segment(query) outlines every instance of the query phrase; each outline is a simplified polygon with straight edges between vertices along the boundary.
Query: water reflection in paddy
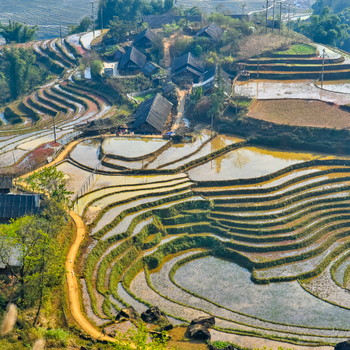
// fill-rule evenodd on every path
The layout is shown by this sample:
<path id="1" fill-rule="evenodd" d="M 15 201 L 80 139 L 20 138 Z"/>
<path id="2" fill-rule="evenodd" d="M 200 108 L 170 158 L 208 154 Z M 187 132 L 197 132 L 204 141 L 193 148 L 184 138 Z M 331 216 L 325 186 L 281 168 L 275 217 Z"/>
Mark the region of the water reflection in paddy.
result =
<path id="1" fill-rule="evenodd" d="M 222 180 L 257 177 L 269 174 L 294 164 L 320 158 L 324 158 L 325 154 L 279 151 L 265 148 L 247 147 L 232 151 L 212 160 L 189 171 L 190 178 L 197 181 L 206 180 Z"/>
<path id="2" fill-rule="evenodd" d="M 112 154 L 129 158 L 134 158 L 138 157 L 143 156 L 156 151 L 167 143 L 167 141 L 160 138 L 145 138 L 137 137 L 133 138 L 127 137 L 113 137 L 105 140 L 102 145 L 104 152 L 108 154 Z"/>
<path id="3" fill-rule="evenodd" d="M 176 160 L 181 158 L 194 152 L 205 142 L 209 139 L 210 133 L 205 129 L 201 134 L 196 136 L 195 140 L 193 142 L 183 143 L 175 143 L 168 149 L 162 153 L 152 162 L 148 166 L 149 169 L 154 169 L 162 165 Z"/>
<path id="4" fill-rule="evenodd" d="M 98 158 L 99 151 L 101 143 L 101 139 L 93 138 L 95 139 L 92 139 L 80 142 L 74 149 L 71 154 L 70 157 L 74 160 L 80 163 L 88 166 L 92 168 L 95 168 L 99 163 L 100 162 Z"/>
<path id="5" fill-rule="evenodd" d="M 168 166 L 164 167 L 164 169 L 174 169 L 195 160 L 208 155 L 211 153 L 215 152 L 227 146 L 238 142 L 243 141 L 243 139 L 241 139 L 231 136 L 221 135 L 219 135 L 216 137 L 204 146 L 200 151 L 189 157 L 181 161 L 175 163 Z"/>
<path id="6" fill-rule="evenodd" d="M 175 274 L 175 281 L 183 287 L 195 293 L 230 309 L 275 322 L 314 327 L 340 328 L 349 329 L 348 321 L 350 316 L 350 310 L 343 309 L 323 301 L 313 296 L 302 288 L 297 281 L 278 283 L 272 283 L 268 285 L 261 285 L 255 284 L 250 280 L 251 273 L 247 270 L 234 263 L 213 257 L 208 257 L 192 261 L 180 267 Z"/>

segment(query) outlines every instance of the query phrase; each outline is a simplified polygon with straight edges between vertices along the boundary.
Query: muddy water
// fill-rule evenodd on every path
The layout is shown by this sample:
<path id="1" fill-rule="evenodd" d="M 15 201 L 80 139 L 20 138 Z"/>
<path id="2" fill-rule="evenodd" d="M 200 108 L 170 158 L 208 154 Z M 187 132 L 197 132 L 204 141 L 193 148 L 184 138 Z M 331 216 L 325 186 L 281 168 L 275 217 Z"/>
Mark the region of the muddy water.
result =
<path id="1" fill-rule="evenodd" d="M 205 145 L 200 151 L 184 160 L 175 163 L 168 166 L 164 167 L 164 169 L 174 169 L 178 167 L 183 165 L 200 158 L 206 156 L 227 146 L 238 142 L 243 141 L 243 139 L 238 138 L 231 136 L 222 135 L 218 135 L 218 136 Z"/>
<path id="2" fill-rule="evenodd" d="M 333 102 L 337 104 L 342 105 L 350 103 L 350 95 L 342 94 L 329 91 L 324 91 L 316 87 L 314 80 L 300 81 L 283 81 L 285 82 L 266 80 L 250 80 L 252 81 L 238 83 L 235 87 L 235 94 L 252 98 L 256 97 L 258 99 L 275 99 L 286 98 L 309 99 L 317 99 L 330 102 Z"/>
<path id="3" fill-rule="evenodd" d="M 167 143 L 167 141 L 159 138 L 145 138 L 137 137 L 133 138 L 125 137 L 117 137 L 113 138 L 109 138 L 104 141 L 102 146 L 105 153 L 129 158 L 133 158 L 143 156 L 156 151 Z"/>
<path id="4" fill-rule="evenodd" d="M 203 143 L 209 139 L 210 134 L 206 129 L 199 135 L 197 135 L 194 141 L 190 143 L 180 143 L 174 144 L 168 149 L 162 153 L 152 162 L 148 166 L 149 169 L 154 169 L 162 165 L 176 160 L 192 153 L 196 151 Z"/>
<path id="5" fill-rule="evenodd" d="M 195 168 L 189 171 L 190 178 L 196 181 L 211 180 L 222 180 L 257 177 L 269 174 L 284 168 L 290 165 L 315 159 L 323 158 L 324 154 L 297 152 L 279 151 L 265 148 L 247 147 L 232 151 Z"/>
<path id="6" fill-rule="evenodd" d="M 100 161 L 99 162 L 98 156 L 101 143 L 101 139 L 97 139 L 96 138 L 92 139 L 80 142 L 74 149 L 71 154 L 71 158 L 76 161 L 84 165 L 94 168 L 98 165 Z"/>
<path id="7" fill-rule="evenodd" d="M 247 314 L 275 322 L 314 327 L 340 328 L 349 329 L 348 320 L 350 316 L 350 310 L 346 310 L 328 303 L 324 302 L 308 293 L 301 287 L 297 281 L 292 282 L 274 283 L 267 285 L 258 285 L 253 283 L 250 278 L 251 273 L 247 270 L 234 263 L 213 257 L 204 257 L 190 262 L 180 267 L 175 275 L 175 279 L 181 286 L 230 309 L 243 312 Z M 191 273 L 196 270 L 196 274 Z"/>

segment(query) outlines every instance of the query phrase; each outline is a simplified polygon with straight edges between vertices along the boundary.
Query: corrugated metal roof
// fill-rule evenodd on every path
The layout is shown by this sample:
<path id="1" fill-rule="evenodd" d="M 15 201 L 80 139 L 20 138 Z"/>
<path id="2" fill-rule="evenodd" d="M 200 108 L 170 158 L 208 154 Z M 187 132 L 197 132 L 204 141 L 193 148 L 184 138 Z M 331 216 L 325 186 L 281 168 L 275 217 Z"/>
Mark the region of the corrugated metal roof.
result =
<path id="1" fill-rule="evenodd" d="M 155 43 L 158 38 L 157 34 L 152 31 L 151 29 L 147 28 L 147 29 L 143 31 L 134 39 L 133 44 L 134 45 L 138 43 L 139 41 L 145 37 L 151 41 L 151 42 Z"/>
<path id="2" fill-rule="evenodd" d="M 142 67 L 141 71 L 144 75 L 148 76 L 153 74 L 157 71 L 160 70 L 160 67 L 156 64 L 150 61 L 143 67 Z"/>
<path id="3" fill-rule="evenodd" d="M 0 218 L 5 219 L 18 218 L 27 215 L 31 215 L 36 214 L 39 210 L 39 194 L 0 194 Z"/>
<path id="4" fill-rule="evenodd" d="M 219 66 L 215 65 L 205 72 L 202 76 L 201 82 L 193 85 L 193 87 L 197 87 L 201 86 L 203 88 L 203 92 L 205 92 L 210 89 L 215 85 L 215 81 L 218 73 L 218 67 Z M 231 94 L 232 88 L 232 84 L 228 74 L 222 69 L 221 70 L 221 75 L 223 82 L 223 87 L 226 94 Z"/>
<path id="5" fill-rule="evenodd" d="M 123 68 L 124 65 L 130 61 L 131 61 L 137 65 L 141 68 L 142 67 L 146 64 L 147 61 L 146 56 L 134 47 L 131 47 L 122 57 L 121 62 L 120 60 L 119 68 Z"/>
<path id="6" fill-rule="evenodd" d="M 184 67 L 189 66 L 193 69 L 200 73 L 200 75 L 204 72 L 204 68 L 190 52 L 187 53 L 179 57 L 174 59 L 172 63 L 172 73 L 173 75 L 178 74 L 181 69 L 182 72 Z"/>
<path id="7" fill-rule="evenodd" d="M 172 104 L 165 98 L 159 94 L 156 94 L 154 97 L 140 104 L 138 109 L 135 114 L 135 121 L 133 127 L 135 129 L 142 125 L 142 124 L 146 122 L 152 126 L 161 133 L 164 130 L 166 123 L 172 108 Z"/>
<path id="8" fill-rule="evenodd" d="M 207 33 L 214 41 L 218 42 L 222 39 L 223 31 L 216 23 L 212 22 L 211 24 L 206 27 L 202 29 L 197 33 L 195 37 L 201 36 L 203 33 Z"/>

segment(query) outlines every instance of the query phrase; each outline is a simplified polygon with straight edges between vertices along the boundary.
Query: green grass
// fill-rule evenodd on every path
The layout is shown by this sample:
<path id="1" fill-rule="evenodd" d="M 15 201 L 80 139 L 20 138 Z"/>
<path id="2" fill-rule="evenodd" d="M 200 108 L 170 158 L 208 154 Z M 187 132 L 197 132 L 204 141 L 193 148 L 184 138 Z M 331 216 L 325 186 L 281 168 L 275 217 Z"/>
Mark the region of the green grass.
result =
<path id="1" fill-rule="evenodd" d="M 134 99 L 137 99 L 135 100 L 143 102 L 152 97 L 157 93 L 154 92 L 152 93 L 151 93 L 147 95 L 142 97 L 138 96 L 139 97 L 134 97 Z"/>
<path id="2" fill-rule="evenodd" d="M 288 50 L 274 52 L 274 54 L 283 55 L 304 55 L 315 54 L 316 52 L 316 48 L 310 45 L 306 44 L 295 44 L 297 45 L 292 45 L 290 49 Z"/>

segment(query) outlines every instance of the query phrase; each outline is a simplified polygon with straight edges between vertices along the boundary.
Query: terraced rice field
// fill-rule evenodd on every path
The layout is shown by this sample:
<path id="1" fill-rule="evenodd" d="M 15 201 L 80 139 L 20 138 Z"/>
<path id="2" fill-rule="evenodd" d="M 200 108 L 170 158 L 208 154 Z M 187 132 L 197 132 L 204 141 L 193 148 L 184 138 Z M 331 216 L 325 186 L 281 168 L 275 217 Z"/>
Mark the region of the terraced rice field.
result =
<path id="1" fill-rule="evenodd" d="M 283 152 L 242 146 L 189 171 L 189 177 L 183 174 L 149 177 L 147 182 L 136 184 L 131 176 L 113 176 L 126 179 L 115 187 L 111 184 L 83 196 L 75 208 L 89 225 L 89 239 L 82 253 L 85 264 L 81 271 L 85 277 L 82 281 L 86 313 L 92 322 L 101 327 L 112 319 L 121 307 L 131 305 L 141 313 L 150 305 L 158 306 L 175 322 L 188 322 L 196 317 L 211 314 L 216 317 L 216 325 L 212 331 L 213 338 L 244 344 L 244 339 L 237 337 L 236 333 L 247 336 L 254 342 L 259 337 L 269 338 L 274 337 L 305 346 L 313 346 L 320 343 L 333 344 L 349 338 L 350 299 L 343 285 L 349 263 L 350 195 L 350 160 L 320 154 Z M 234 140 L 228 138 L 217 148 L 221 149 Z M 330 290 L 324 288 L 325 282 L 330 286 Z"/>
<path id="2" fill-rule="evenodd" d="M 0 18 L 3 23 L 5 23 L 9 20 L 15 20 L 22 23 L 25 22 L 30 25 L 39 25 L 39 39 L 46 39 L 56 37 L 58 37 L 60 33 L 60 23 L 62 26 L 63 34 L 67 35 L 68 31 L 67 25 L 72 24 L 76 24 L 85 16 L 91 14 L 91 7 L 85 0 L 75 0 L 74 2 L 65 0 L 59 2 L 52 0 L 38 0 L 30 1 L 30 5 L 26 0 L 12 0 L 8 2 L 2 2 L 1 6 L 2 8 Z"/>
<path id="3" fill-rule="evenodd" d="M 62 150 L 64 146 L 82 134 L 74 129 L 76 125 L 106 116 L 113 111 L 109 103 L 99 96 L 98 92 L 83 92 L 76 87 L 70 77 L 77 71 L 75 56 L 76 52 L 72 52 L 63 42 L 54 39 L 31 43 L 39 61 L 44 64 L 54 73 L 60 76 L 22 100 L 10 105 L 10 108 L 22 118 L 22 123 L 13 125 L 6 122 L 0 128 L 0 161 L 7 165 L 1 168 L 1 173 L 21 174 L 29 169 L 32 170 L 43 165 Z M 54 123 L 56 128 L 56 136 L 57 144 L 51 146 L 55 139 L 54 132 Z M 86 37 L 85 44 L 89 46 L 90 37 Z M 78 42 L 73 44 L 81 47 L 79 43 L 79 35 L 76 35 Z M 95 165 L 90 161 L 90 167 Z M 96 162 L 100 161 L 95 156 Z"/>

